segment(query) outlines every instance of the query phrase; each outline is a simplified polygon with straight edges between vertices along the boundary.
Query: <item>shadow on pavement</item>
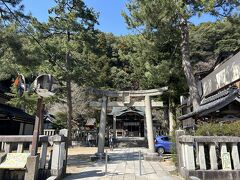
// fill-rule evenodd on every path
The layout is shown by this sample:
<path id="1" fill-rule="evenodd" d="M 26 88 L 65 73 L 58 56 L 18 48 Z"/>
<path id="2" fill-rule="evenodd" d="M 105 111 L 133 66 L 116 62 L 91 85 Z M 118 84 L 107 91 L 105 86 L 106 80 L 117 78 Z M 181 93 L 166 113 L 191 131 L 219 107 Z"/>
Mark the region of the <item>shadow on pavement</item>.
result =
<path id="1" fill-rule="evenodd" d="M 77 155 L 69 155 L 68 158 L 68 166 L 91 166 L 92 164 L 91 160 L 90 162 L 90 156 L 93 154 L 81 154 Z"/>
<path id="2" fill-rule="evenodd" d="M 125 153 L 109 153 L 110 159 L 109 163 L 117 161 L 134 161 L 139 160 L 139 153 L 137 152 L 127 152 Z M 143 159 L 143 157 L 140 158 Z"/>
<path id="3" fill-rule="evenodd" d="M 68 178 L 68 177 L 72 179 L 88 178 L 95 177 L 101 177 L 105 175 L 101 170 L 94 170 L 92 171 L 86 171 L 74 174 L 66 174 L 68 175 L 64 178 L 67 180 Z"/>

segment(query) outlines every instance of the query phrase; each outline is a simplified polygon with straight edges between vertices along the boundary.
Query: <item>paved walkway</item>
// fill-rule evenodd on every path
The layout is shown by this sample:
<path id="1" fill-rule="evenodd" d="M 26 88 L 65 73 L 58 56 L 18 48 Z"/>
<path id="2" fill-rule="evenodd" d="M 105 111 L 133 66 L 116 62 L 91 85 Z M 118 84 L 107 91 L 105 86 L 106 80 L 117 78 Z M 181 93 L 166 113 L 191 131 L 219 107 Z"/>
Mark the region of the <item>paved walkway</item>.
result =
<path id="1" fill-rule="evenodd" d="M 78 173 L 76 172 L 63 179 L 66 180 L 75 180 L 79 179 L 94 180 L 153 180 L 157 179 L 166 180 L 181 180 L 183 179 L 177 176 L 172 176 L 160 162 L 154 162 L 141 160 L 142 164 L 141 169 L 141 177 L 139 174 L 139 155 L 138 153 L 140 149 L 143 154 L 147 150 L 144 148 L 126 148 L 122 149 L 117 149 L 109 152 L 110 160 L 107 167 L 107 173 L 105 176 L 105 166 L 104 162 L 100 162 L 92 163 L 90 166 L 86 167 Z"/>

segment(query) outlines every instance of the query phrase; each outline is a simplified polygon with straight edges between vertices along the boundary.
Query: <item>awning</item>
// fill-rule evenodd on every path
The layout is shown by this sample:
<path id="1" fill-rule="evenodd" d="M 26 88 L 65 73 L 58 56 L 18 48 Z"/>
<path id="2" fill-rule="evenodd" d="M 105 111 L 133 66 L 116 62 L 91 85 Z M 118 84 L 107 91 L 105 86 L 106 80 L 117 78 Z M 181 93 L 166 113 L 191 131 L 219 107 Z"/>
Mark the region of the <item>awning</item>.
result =
<path id="1" fill-rule="evenodd" d="M 22 110 L 14 107 L 8 106 L 10 105 L 2 104 L 0 102 L 0 120 L 6 120 L 11 119 L 15 121 L 20 121 L 25 123 L 32 124 L 34 123 L 35 119 L 34 117 L 28 114 Z"/>
<path id="2" fill-rule="evenodd" d="M 203 99 L 199 108 L 196 110 L 187 114 L 178 117 L 179 120 L 184 120 L 191 117 L 201 117 L 206 115 L 212 112 L 214 112 L 226 106 L 232 102 L 236 100 L 236 101 L 240 102 L 239 93 L 240 95 L 240 91 L 239 89 L 235 89 L 231 88 L 226 91 L 222 91 L 222 92 L 214 96 L 212 96 L 206 99 Z"/>

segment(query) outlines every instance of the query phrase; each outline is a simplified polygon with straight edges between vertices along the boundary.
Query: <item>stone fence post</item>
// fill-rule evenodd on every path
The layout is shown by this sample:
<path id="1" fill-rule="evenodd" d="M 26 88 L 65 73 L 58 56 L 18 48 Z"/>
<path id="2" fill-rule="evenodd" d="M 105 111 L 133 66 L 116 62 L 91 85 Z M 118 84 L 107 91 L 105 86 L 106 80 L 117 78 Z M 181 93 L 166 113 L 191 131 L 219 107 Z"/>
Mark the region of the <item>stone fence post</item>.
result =
<path id="1" fill-rule="evenodd" d="M 68 150 L 68 144 L 66 142 L 62 142 L 61 144 L 63 149 L 64 148 L 65 149 L 65 153 L 63 153 L 63 159 L 64 157 L 63 163 L 63 167 L 62 174 L 65 175 L 66 173 L 67 164 Z M 68 134 L 68 130 L 66 129 L 62 129 L 59 131 L 59 135 L 64 136 L 67 140 Z"/>
<path id="2" fill-rule="evenodd" d="M 64 138 L 65 140 L 64 136 L 56 135 L 55 135 L 51 138 L 53 138 L 53 151 L 52 155 L 51 170 L 51 175 L 59 177 L 62 175 L 63 170 L 63 166 L 64 160 L 66 159 L 65 155 L 66 156 L 65 152 L 66 152 L 65 148 L 65 144 L 63 144 Z"/>
<path id="3" fill-rule="evenodd" d="M 176 131 L 175 135 L 176 139 L 176 155 L 177 161 L 178 173 L 182 174 L 181 171 L 181 167 L 184 167 L 184 162 L 182 161 L 184 161 L 182 156 L 181 143 L 179 141 L 179 137 L 183 135 L 185 135 L 185 131 L 183 130 L 179 130 L 181 129 L 177 130 Z"/>

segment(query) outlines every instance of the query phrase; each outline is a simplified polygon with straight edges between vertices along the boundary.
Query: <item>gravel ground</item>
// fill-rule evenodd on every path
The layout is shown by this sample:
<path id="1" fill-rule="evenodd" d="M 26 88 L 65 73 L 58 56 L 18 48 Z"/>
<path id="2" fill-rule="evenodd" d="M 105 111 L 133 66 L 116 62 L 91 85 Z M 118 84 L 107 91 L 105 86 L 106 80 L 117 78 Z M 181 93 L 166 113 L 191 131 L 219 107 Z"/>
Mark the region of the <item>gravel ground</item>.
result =
<path id="1" fill-rule="evenodd" d="M 97 152 L 97 147 L 72 147 L 74 148 L 69 148 L 68 153 L 68 160 L 67 173 L 78 173 L 86 167 L 91 166 L 92 162 L 90 160 L 90 156 L 91 156 Z"/>

